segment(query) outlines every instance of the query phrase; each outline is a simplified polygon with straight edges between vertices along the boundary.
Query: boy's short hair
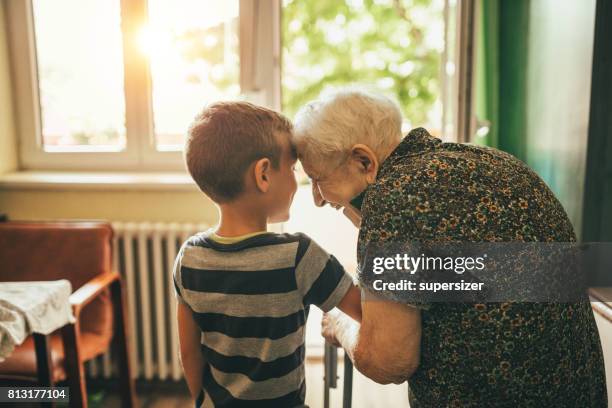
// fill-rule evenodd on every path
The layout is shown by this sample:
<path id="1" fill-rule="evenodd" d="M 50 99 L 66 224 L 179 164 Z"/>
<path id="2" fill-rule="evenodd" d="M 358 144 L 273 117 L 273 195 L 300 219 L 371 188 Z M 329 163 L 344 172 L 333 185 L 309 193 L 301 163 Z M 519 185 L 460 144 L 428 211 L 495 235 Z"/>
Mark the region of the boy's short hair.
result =
<path id="1" fill-rule="evenodd" d="M 204 108 L 195 118 L 189 128 L 185 148 L 185 160 L 189 173 L 202 191 L 217 203 L 232 201 L 243 191 L 245 172 L 253 162 L 265 157 L 269 158 L 274 168 L 278 168 L 282 151 L 276 134 L 282 132 L 292 134 L 292 124 L 285 116 L 270 109 L 245 102 L 218 102 Z"/>

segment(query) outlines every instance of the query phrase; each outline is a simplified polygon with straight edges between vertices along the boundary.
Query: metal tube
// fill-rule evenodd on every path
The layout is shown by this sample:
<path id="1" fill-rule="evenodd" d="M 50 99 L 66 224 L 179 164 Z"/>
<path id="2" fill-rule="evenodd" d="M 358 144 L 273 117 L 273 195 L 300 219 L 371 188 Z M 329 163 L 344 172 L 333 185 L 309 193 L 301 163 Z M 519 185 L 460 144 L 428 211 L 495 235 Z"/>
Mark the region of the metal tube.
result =
<path id="1" fill-rule="evenodd" d="M 344 371 L 343 394 L 343 408 L 351 408 L 352 404 L 352 392 L 353 370 L 353 365 L 348 353 L 344 352 Z"/>
<path id="2" fill-rule="evenodd" d="M 324 408 L 329 408 L 329 404 L 330 400 L 329 396 L 330 388 L 337 388 L 337 348 L 333 345 L 326 342 L 324 349 Z"/>

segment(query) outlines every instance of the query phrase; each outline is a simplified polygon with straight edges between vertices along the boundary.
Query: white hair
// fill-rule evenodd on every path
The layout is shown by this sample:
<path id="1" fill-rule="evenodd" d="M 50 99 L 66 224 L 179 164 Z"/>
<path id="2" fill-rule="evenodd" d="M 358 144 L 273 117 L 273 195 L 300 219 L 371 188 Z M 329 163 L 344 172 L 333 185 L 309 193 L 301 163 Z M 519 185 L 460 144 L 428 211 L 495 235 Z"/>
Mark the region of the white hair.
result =
<path id="1" fill-rule="evenodd" d="M 351 148 L 356 144 L 364 144 L 371 148 L 381 161 L 401 140 L 401 129 L 402 119 L 400 110 L 397 104 L 387 97 L 360 89 L 346 88 L 324 94 L 317 100 L 310 102 L 300 109 L 295 118 L 294 131 L 297 148 L 300 159 L 306 162 L 309 166 L 319 169 L 341 164 L 349 156 Z"/>

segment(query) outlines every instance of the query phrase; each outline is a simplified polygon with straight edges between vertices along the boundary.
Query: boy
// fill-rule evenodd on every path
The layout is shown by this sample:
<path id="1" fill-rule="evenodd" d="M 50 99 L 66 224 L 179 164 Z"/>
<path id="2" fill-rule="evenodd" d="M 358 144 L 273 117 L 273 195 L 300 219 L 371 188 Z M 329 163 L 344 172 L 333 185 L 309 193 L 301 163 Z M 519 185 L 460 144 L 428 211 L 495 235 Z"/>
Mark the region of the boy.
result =
<path id="1" fill-rule="evenodd" d="M 174 282 L 178 301 L 177 312 L 181 357 L 187 383 L 198 407 L 303 407 L 305 397 L 304 362 L 305 325 L 311 303 L 327 312 L 336 306 L 356 320 L 361 320 L 360 293 L 337 260 L 303 234 L 279 234 L 267 232 L 267 223 L 286 221 L 297 186 L 294 171 L 296 156 L 292 141 L 292 125 L 284 116 L 268 109 L 243 102 L 221 102 L 208 107 L 198 115 L 189 130 L 185 151 L 187 168 L 200 189 L 218 205 L 221 217 L 216 229 L 195 235 L 183 244 L 175 263 Z"/>

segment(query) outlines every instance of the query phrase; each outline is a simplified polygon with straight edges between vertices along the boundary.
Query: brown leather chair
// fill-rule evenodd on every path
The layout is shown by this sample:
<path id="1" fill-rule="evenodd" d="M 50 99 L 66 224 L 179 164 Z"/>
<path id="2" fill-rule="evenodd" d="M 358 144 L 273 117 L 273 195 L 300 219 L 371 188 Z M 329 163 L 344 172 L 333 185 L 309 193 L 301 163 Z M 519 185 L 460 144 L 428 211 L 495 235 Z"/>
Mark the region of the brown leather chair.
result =
<path id="1" fill-rule="evenodd" d="M 31 336 L 4 361 L 0 363 L 0 384 L 33 382 L 48 386 L 66 380 L 70 389 L 70 406 L 75 407 L 87 407 L 84 362 L 106 352 L 112 342 L 114 355 L 118 365 L 123 406 L 136 406 L 135 392 L 128 355 L 127 324 L 124 297 L 120 275 L 111 270 L 111 241 L 113 233 L 110 224 L 102 222 L 0 222 L 0 281 L 33 281 L 67 279 L 71 282 L 73 290 L 70 300 L 76 320 L 75 324 L 69 324 L 48 336 L 38 335 Z"/>

